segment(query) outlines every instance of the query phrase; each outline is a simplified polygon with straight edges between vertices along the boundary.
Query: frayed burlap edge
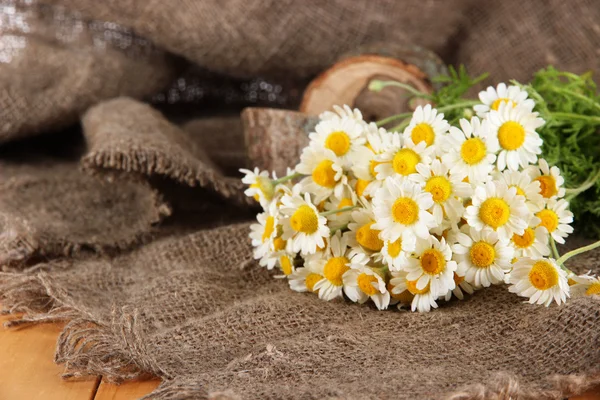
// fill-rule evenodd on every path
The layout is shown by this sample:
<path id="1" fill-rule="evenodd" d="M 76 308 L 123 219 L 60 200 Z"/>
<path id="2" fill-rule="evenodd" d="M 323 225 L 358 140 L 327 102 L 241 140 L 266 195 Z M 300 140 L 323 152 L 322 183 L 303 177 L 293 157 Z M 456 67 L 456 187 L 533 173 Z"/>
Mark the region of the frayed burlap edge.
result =
<path id="1" fill-rule="evenodd" d="M 52 277 L 44 272 L 26 275 L 0 272 L 0 301 L 3 307 L 2 314 L 24 313 L 19 317 L 5 323 L 6 328 L 16 328 L 31 324 L 62 321 L 67 323 L 58 338 L 54 362 L 65 365 L 64 379 L 102 375 L 108 382 L 119 383 L 128 380 L 155 376 L 164 380 L 159 387 L 143 399 L 148 400 L 181 400 L 185 399 L 240 400 L 240 396 L 231 390 L 208 392 L 202 383 L 185 380 L 172 376 L 160 366 L 146 346 L 143 333 L 137 321 L 138 315 L 136 310 L 127 308 L 113 309 L 111 321 L 96 321 L 88 314 L 63 301 L 68 297 L 53 285 Z M 546 399 L 561 399 L 582 394 L 600 383 L 600 370 L 588 375 L 555 375 L 546 377 L 552 388 L 542 391 L 532 391 L 521 386 L 517 377 L 500 373 L 485 383 L 474 384 L 440 397 L 449 400 L 519 399 L 523 400 Z"/>

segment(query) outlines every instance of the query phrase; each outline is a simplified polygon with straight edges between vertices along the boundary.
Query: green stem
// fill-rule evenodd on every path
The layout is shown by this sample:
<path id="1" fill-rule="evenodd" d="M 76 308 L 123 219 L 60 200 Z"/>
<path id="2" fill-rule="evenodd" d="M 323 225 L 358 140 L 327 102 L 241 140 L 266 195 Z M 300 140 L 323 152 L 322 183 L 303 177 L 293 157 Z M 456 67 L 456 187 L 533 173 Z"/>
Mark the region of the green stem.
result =
<path id="1" fill-rule="evenodd" d="M 396 132 L 402 132 L 406 126 L 408 126 L 410 122 L 410 119 L 406 119 L 399 124 L 389 129 L 389 131 Z"/>
<path id="2" fill-rule="evenodd" d="M 562 93 L 566 95 L 569 95 L 587 103 L 591 104 L 594 108 L 600 109 L 600 104 L 588 97 L 570 90 L 565 89 L 552 86 L 547 86 L 543 89 L 553 91 L 557 93 Z"/>
<path id="3" fill-rule="evenodd" d="M 345 224 L 337 228 L 330 230 L 330 234 L 332 235 L 336 232 L 338 231 L 342 231 L 346 229 L 347 229 L 348 225 L 349 224 Z"/>
<path id="4" fill-rule="evenodd" d="M 415 96 L 423 98 L 432 99 L 431 95 L 427 93 L 419 91 L 412 86 L 407 84 L 396 81 L 386 81 L 374 80 L 369 83 L 369 90 L 379 92 L 384 88 L 389 86 L 398 87 L 403 89 L 409 92 Z"/>
<path id="5" fill-rule="evenodd" d="M 569 188 L 564 191 L 569 195 L 565 198 L 569 201 L 573 198 L 595 185 L 600 178 L 600 169 L 596 173 L 596 174 L 586 180 L 583 184 L 576 188 Z"/>
<path id="6" fill-rule="evenodd" d="M 278 179 L 272 181 L 272 184 L 275 185 L 286 182 L 287 181 L 292 180 L 296 178 L 301 177 L 304 175 L 299 173 L 298 173 L 295 173 L 288 175 Z"/>
<path id="7" fill-rule="evenodd" d="M 568 252 L 562 255 L 557 261 L 558 264 L 562 264 L 570 258 L 572 257 L 583 253 L 594 249 L 598 247 L 600 247 L 600 240 L 589 245 L 578 248 Z"/>
<path id="8" fill-rule="evenodd" d="M 390 122 L 392 122 L 399 119 L 406 118 L 412 116 L 412 112 L 408 113 L 404 113 L 393 115 L 376 122 L 376 125 L 379 127 L 384 125 Z"/>
<path id="9" fill-rule="evenodd" d="M 325 216 L 343 212 L 350 211 L 358 207 L 357 205 L 353 206 L 349 206 L 337 209 L 324 212 L 323 212 L 318 215 Z"/>
<path id="10" fill-rule="evenodd" d="M 595 124 L 600 124 L 600 117 L 596 116 L 589 116 L 577 114 L 561 112 L 550 112 L 549 114 L 554 117 L 558 119 L 565 119 L 567 120 L 572 119 L 576 119 L 583 120 L 591 122 Z"/>
<path id="11" fill-rule="evenodd" d="M 551 235 L 549 238 L 549 239 L 551 246 L 552 253 L 554 258 L 558 260 L 560 257 L 560 255 L 557 249 L 556 244 Z"/>

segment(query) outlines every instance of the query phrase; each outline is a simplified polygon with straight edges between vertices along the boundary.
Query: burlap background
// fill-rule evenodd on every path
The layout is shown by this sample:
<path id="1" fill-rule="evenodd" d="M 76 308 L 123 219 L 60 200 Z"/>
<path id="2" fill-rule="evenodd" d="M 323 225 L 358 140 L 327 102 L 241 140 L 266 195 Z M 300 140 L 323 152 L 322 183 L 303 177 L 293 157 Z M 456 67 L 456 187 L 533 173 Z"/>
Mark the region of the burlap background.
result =
<path id="1" fill-rule="evenodd" d="M 66 364 L 66 378 L 100 374 L 114 381 L 155 374 L 164 381 L 149 399 L 257 398 L 404 398 L 408 399 L 559 398 L 582 392 L 600 381 L 600 298 L 594 297 L 575 299 L 565 306 L 545 308 L 527 305 L 501 287 L 482 291 L 463 302 L 452 302 L 427 315 L 377 310 L 339 302 L 325 303 L 310 295 L 295 293 L 252 261 L 247 222 L 257 210 L 249 208 L 238 180 L 227 175 L 248 163 L 239 119 L 222 116 L 182 123 L 190 108 L 171 92 L 156 93 L 191 62 L 216 74 L 244 79 L 259 75 L 273 80 L 281 76 L 299 84 L 354 47 L 376 41 L 408 42 L 427 46 L 453 62 L 465 62 L 475 72 L 491 71 L 495 80 L 510 78 L 526 79 L 536 69 L 552 62 L 576 72 L 598 68 L 598 6 L 583 0 L 564 4 L 511 1 L 496 4 L 470 1 L 295 2 L 125 1 L 54 0 L 52 6 L 22 1 L 0 2 L 0 144 L 0 168 L 0 287 L 0 300 L 6 311 L 26 313 L 10 326 L 59 320 L 68 321 L 57 347 L 56 361 Z M 600 272 L 598 251 L 574 260 L 573 269 Z M 193 114 L 225 114 L 228 96 L 215 104 L 199 102 Z M 164 115 L 138 99 L 163 98 Z M 52 133 L 80 120 L 82 130 Z M 174 83 L 184 92 L 187 80 Z"/>

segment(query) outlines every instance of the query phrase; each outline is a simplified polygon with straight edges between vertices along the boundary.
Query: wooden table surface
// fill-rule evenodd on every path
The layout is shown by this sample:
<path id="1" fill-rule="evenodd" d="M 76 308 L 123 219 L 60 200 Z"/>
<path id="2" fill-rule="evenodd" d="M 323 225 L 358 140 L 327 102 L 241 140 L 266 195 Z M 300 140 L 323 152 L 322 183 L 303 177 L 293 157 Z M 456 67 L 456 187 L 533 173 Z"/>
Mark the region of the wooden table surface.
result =
<path id="1" fill-rule="evenodd" d="M 156 380 L 127 382 L 120 385 L 109 384 L 103 381 L 102 377 L 90 378 L 78 381 L 64 381 L 61 377 L 63 367 L 53 362 L 56 340 L 62 328 L 63 324 L 41 324 L 18 329 L 7 329 L 0 326 L 0 399 L 5 400 L 110 400 L 126 400 L 137 399 L 151 392 L 160 382 Z M 594 390 L 585 395 L 572 398 L 571 400 L 600 400 L 600 386 Z M 6 316 L 0 316 L 0 325 L 10 318 Z"/>

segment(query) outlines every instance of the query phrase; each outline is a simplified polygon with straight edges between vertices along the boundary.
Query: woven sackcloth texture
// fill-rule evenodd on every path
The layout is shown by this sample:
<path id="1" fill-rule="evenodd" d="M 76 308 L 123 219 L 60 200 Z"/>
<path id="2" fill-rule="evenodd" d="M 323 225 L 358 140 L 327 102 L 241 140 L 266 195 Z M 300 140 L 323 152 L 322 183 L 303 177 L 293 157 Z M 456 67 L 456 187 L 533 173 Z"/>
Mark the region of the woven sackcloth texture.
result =
<path id="1" fill-rule="evenodd" d="M 99 375 L 113 382 L 156 376 L 163 382 L 147 399 L 165 400 L 182 399 L 559 399 L 581 393 L 600 382 L 600 296 L 576 298 L 561 306 L 542 307 L 529 305 L 500 286 L 478 292 L 462 302 L 450 301 L 429 314 L 369 308 L 339 301 L 323 302 L 312 295 L 296 293 L 253 260 L 248 234 L 250 221 L 258 211 L 245 196 L 236 169 L 252 166 L 242 130 L 250 128 L 239 119 L 240 106 L 265 98 L 280 106 L 299 97 L 304 83 L 355 48 L 383 42 L 424 46 L 440 54 L 447 63 L 465 63 L 474 74 L 490 71 L 495 80 L 528 79 L 535 70 L 550 63 L 577 72 L 599 69 L 600 10 L 593 0 L 530 2 L 514 0 L 493 3 L 470 0 L 299 1 L 133 0 L 0 0 L 0 302 L 5 312 L 23 313 L 7 324 L 11 330 L 37 323 L 63 321 L 67 323 L 57 343 L 56 361 L 65 365 L 65 379 Z M 306 139 L 286 132 L 272 142 L 286 147 L 276 165 L 295 165 L 293 155 Z M 570 265 L 577 272 L 600 272 L 600 250 L 577 257 Z M 574 247 L 584 240 L 573 238 L 567 245 Z M 265 127 L 254 127 L 253 141 Z M 272 112 L 285 121 L 287 113 Z M 277 86 L 274 79 L 292 83 Z"/>

